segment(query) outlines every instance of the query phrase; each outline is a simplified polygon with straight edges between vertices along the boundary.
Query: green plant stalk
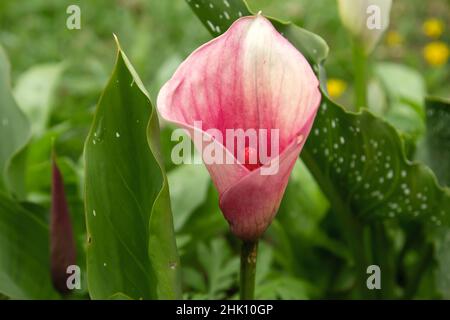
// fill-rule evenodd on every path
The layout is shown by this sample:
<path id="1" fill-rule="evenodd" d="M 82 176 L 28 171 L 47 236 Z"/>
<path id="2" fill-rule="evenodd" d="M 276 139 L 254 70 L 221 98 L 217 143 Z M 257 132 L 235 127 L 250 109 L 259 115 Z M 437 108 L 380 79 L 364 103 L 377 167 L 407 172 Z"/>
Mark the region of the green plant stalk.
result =
<path id="1" fill-rule="evenodd" d="M 254 300 L 255 280 L 257 257 L 258 240 L 254 241 L 243 241 L 241 249 L 241 254 L 240 277 L 240 300 Z"/>
<path id="2" fill-rule="evenodd" d="M 354 78 L 354 83 L 355 105 L 356 111 L 360 111 L 362 107 L 367 107 L 367 56 L 364 49 L 357 40 L 353 40 L 353 56 Z"/>

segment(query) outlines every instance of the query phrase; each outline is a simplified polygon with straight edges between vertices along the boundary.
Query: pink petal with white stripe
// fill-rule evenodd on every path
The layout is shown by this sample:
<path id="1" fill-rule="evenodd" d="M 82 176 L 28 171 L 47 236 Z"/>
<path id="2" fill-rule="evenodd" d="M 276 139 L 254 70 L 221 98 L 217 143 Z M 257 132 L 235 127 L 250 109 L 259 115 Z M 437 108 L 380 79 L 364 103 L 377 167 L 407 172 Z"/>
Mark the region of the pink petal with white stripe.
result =
<path id="1" fill-rule="evenodd" d="M 279 152 L 270 155 L 270 161 L 262 165 L 251 165 L 237 161 L 232 164 L 205 164 L 220 195 L 220 206 L 234 233 L 243 240 L 257 239 L 269 225 L 276 213 L 285 190 L 290 173 L 308 135 L 318 108 L 321 97 L 318 87 L 319 83 L 309 64 L 303 56 L 290 42 L 277 32 L 269 21 L 261 15 L 240 18 L 225 33 L 202 46 L 192 53 L 179 67 L 173 76 L 163 87 L 159 93 L 157 103 L 160 114 L 163 118 L 186 129 L 192 137 L 195 131 L 204 137 L 211 137 L 206 131 L 210 129 L 217 129 L 223 134 L 224 140 L 213 142 L 225 153 L 237 159 L 236 149 L 227 149 L 226 130 L 231 129 L 279 130 Z M 276 162 L 278 170 L 275 174 L 267 175 L 262 174 L 263 170 Z M 246 154 L 256 152 L 262 145 L 258 145 L 253 149 L 249 147 Z M 202 129 L 194 128 L 194 121 L 202 121 Z M 197 148 L 205 147 L 202 142 L 194 141 Z M 266 145 L 269 150 L 271 146 L 270 136 Z"/>

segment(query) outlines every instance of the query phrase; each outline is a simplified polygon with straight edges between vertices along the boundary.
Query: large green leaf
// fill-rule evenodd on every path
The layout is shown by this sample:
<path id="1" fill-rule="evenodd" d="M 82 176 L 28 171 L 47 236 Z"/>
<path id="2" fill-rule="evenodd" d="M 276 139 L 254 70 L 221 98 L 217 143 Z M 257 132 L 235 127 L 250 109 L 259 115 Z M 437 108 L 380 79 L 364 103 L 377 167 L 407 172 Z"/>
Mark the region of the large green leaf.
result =
<path id="1" fill-rule="evenodd" d="M 30 127 L 26 117 L 17 106 L 11 93 L 9 73 L 10 69 L 6 56 L 0 45 L 0 136 L 2 139 L 0 146 L 0 190 L 5 189 L 20 197 L 24 197 L 24 180 L 23 176 L 24 166 L 24 148 L 30 137 Z"/>
<path id="2" fill-rule="evenodd" d="M 159 129 L 157 115 L 139 78 L 122 50 L 119 47 L 115 68 L 98 104 L 93 124 L 85 145 L 85 197 L 88 238 L 87 259 L 89 288 L 91 297 L 95 299 L 105 299 L 119 293 L 135 299 L 170 298 L 180 298 L 179 277 L 179 260 L 175 244 L 167 180 L 161 163 L 159 151 Z"/>
<path id="3" fill-rule="evenodd" d="M 186 0 L 186 1 L 208 30 L 213 36 L 218 36 L 227 30 L 233 21 L 234 21 L 240 17 L 250 15 L 250 12 L 245 2 L 241 0 L 228 0 L 224 1 L 220 0 Z"/>
<path id="4" fill-rule="evenodd" d="M 0 293 L 14 299 L 54 299 L 60 297 L 53 288 L 50 275 L 49 232 L 47 223 L 35 213 L 24 209 L 19 204 L 8 198 L 6 194 L 0 192 Z"/>
<path id="5" fill-rule="evenodd" d="M 392 124 L 409 138 L 415 140 L 423 134 L 425 130 L 424 99 L 425 97 L 425 84 L 421 74 L 415 70 L 399 64 L 383 62 L 385 63 L 379 63 L 375 66 L 374 71 L 376 77 L 380 80 L 389 101 L 387 110 L 384 110 L 384 116 L 386 120 Z"/>
<path id="6" fill-rule="evenodd" d="M 32 131 L 37 134 L 42 134 L 46 127 L 50 114 L 52 103 L 52 98 L 57 84 L 61 74 L 65 67 L 64 63 L 48 63 L 31 67 L 30 69 L 21 74 L 14 89 L 14 95 L 20 108 L 21 108 L 32 122 Z"/>
<path id="7" fill-rule="evenodd" d="M 365 111 L 359 114 L 352 114 L 347 112 L 341 107 L 332 102 L 324 93 L 320 110 L 309 138 L 302 155 L 305 162 L 314 175 L 325 192 L 331 198 L 332 206 L 337 202 L 361 217 L 368 219 L 401 217 L 409 219 L 418 218 L 433 222 L 438 225 L 450 223 L 450 192 L 438 186 L 434 175 L 429 168 L 421 164 L 409 162 L 405 156 L 402 142 L 396 130 L 384 121 Z"/>
<path id="8" fill-rule="evenodd" d="M 424 104 L 425 92 L 426 90 L 424 81 L 421 74 L 417 71 L 404 65 L 385 62 L 375 64 L 374 70 L 375 74 L 381 81 L 386 90 L 390 100 L 404 101 L 410 103 L 423 116 Z"/>
<path id="9" fill-rule="evenodd" d="M 202 165 L 184 165 L 176 168 L 168 173 L 168 179 L 171 192 L 170 191 L 172 209 L 174 216 L 174 225 L 177 232 L 184 226 L 195 209 L 199 207 L 206 200 L 210 179 L 207 170 Z"/>

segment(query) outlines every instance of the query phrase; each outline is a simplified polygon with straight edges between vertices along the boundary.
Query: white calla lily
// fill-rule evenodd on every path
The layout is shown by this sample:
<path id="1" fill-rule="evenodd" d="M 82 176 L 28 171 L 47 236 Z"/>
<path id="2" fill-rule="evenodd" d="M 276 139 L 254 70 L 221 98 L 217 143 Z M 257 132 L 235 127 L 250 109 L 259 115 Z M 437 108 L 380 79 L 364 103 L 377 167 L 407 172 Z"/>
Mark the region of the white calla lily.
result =
<path id="1" fill-rule="evenodd" d="M 367 54 L 373 50 L 384 32 L 389 27 L 389 19 L 392 2 L 392 0 L 338 0 L 338 5 L 340 17 L 343 24 L 351 33 L 363 46 Z"/>

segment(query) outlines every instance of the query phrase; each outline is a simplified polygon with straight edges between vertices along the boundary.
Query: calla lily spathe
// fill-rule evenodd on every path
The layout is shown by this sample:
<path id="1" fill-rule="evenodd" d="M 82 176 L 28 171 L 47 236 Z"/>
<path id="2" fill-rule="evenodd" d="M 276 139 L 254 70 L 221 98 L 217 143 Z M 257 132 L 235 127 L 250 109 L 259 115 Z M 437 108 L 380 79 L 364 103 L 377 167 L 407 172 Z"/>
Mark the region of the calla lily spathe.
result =
<path id="1" fill-rule="evenodd" d="M 255 240 L 266 230 L 277 212 L 287 184 L 289 176 L 309 133 L 321 99 L 318 80 L 304 57 L 291 43 L 275 30 L 270 21 L 260 15 L 240 18 L 222 35 L 205 44 L 192 53 L 179 67 L 173 76 L 163 87 L 158 95 L 157 104 L 160 115 L 166 120 L 186 129 L 192 138 L 196 133 L 208 137 L 207 129 L 217 129 L 225 134 L 226 129 L 279 129 L 279 153 L 271 155 L 270 160 L 262 165 L 250 166 L 238 161 L 232 164 L 214 163 L 205 164 L 220 195 L 220 207 L 234 234 L 244 240 Z M 224 142 L 214 141 L 224 153 L 237 158 L 236 150 L 227 149 Z M 278 164 L 276 173 L 268 175 L 261 174 L 262 170 L 275 162 Z M 196 121 L 202 121 L 201 130 L 193 126 Z M 197 141 L 193 141 L 198 149 L 203 148 Z"/>

